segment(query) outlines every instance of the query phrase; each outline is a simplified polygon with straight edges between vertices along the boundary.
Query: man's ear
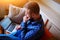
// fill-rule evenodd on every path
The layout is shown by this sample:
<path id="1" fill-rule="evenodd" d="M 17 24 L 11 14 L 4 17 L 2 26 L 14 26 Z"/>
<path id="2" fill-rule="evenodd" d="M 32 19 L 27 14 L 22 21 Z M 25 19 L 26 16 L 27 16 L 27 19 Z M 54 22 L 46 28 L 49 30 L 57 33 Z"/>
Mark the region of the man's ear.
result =
<path id="1" fill-rule="evenodd" d="M 36 14 L 32 13 L 32 17 L 33 16 Z"/>

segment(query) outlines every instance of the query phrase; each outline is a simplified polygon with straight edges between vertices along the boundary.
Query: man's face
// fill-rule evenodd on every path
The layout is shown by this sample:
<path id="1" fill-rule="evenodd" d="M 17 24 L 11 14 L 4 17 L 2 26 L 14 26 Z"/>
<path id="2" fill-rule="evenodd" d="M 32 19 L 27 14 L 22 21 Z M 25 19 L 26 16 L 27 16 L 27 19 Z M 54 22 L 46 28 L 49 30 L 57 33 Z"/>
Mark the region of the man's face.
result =
<path id="1" fill-rule="evenodd" d="M 30 12 L 31 11 L 27 9 L 25 12 L 25 16 L 26 16 L 31 19 L 35 20 L 39 17 L 35 14 Z"/>
<path id="2" fill-rule="evenodd" d="M 25 14 L 25 16 L 31 19 L 32 17 L 31 12 L 30 14 L 30 10 L 26 9 Z"/>

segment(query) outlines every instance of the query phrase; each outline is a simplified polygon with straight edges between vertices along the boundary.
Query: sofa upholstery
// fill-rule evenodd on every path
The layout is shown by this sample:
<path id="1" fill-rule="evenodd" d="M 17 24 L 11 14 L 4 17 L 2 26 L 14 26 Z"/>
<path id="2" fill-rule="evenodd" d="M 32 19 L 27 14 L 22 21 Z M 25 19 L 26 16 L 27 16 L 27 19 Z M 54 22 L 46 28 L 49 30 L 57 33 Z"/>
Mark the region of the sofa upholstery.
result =
<path id="1" fill-rule="evenodd" d="M 25 9 L 24 8 L 20 8 L 15 6 L 11 4 L 9 6 L 9 12 L 8 17 L 14 22 L 18 24 L 20 24 L 24 15 Z"/>

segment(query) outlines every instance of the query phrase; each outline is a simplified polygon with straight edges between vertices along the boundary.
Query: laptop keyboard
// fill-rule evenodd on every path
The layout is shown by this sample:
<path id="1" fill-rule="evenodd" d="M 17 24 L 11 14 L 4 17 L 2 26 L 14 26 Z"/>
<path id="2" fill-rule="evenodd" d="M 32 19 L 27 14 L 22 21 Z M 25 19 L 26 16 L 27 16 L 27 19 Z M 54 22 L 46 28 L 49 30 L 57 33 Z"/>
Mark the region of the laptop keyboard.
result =
<path id="1" fill-rule="evenodd" d="M 7 30 L 11 32 L 12 32 L 16 25 L 15 23 L 12 23 Z"/>

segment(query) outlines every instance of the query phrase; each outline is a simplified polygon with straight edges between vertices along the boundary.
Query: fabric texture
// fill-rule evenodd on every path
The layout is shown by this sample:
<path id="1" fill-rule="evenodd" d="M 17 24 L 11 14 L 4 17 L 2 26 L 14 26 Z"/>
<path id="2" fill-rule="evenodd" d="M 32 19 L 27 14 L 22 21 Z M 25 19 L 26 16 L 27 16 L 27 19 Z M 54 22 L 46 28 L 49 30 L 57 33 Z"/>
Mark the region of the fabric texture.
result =
<path id="1" fill-rule="evenodd" d="M 17 33 L 18 37 L 22 38 L 20 39 L 23 40 L 39 40 L 44 33 L 44 26 L 43 28 L 44 24 L 42 19 L 35 21 L 30 20 L 26 23 L 23 22 L 20 24 L 22 28 L 20 32 Z"/>
<path id="2" fill-rule="evenodd" d="M 10 4 L 9 7 L 9 12 L 8 17 L 14 22 L 18 24 L 20 24 L 24 15 L 25 9 L 24 8 L 20 8 Z"/>

